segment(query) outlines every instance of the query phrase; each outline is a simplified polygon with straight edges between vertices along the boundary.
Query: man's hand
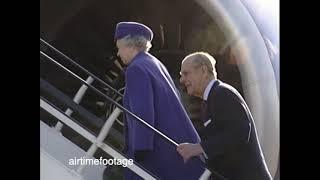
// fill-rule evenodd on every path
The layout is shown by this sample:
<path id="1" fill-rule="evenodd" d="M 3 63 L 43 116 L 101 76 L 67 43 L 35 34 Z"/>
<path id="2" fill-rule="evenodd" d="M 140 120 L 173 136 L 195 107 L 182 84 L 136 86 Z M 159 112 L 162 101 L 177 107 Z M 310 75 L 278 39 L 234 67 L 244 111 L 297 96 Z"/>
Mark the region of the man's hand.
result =
<path id="1" fill-rule="evenodd" d="M 182 143 L 178 145 L 177 150 L 182 157 L 183 157 L 185 163 L 186 162 L 192 157 L 197 156 L 198 156 L 202 153 L 204 153 L 204 151 L 200 144 L 183 143 Z"/>

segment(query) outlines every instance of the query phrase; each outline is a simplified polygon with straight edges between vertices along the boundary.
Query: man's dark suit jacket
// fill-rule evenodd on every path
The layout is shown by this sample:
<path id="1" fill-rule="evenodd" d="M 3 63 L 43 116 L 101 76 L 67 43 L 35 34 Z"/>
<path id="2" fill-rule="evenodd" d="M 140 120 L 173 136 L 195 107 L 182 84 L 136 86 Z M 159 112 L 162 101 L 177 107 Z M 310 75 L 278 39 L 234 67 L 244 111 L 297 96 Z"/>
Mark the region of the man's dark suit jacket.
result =
<path id="1" fill-rule="evenodd" d="M 219 173 L 229 180 L 266 180 L 272 179 L 268 170 L 259 144 L 253 119 L 251 114 L 245 102 L 236 89 L 227 84 L 217 80 L 214 83 L 210 91 L 207 102 L 206 117 L 205 121 L 211 118 L 211 122 L 201 131 L 202 140 L 201 144 L 208 158 L 208 167 L 213 170 Z"/>

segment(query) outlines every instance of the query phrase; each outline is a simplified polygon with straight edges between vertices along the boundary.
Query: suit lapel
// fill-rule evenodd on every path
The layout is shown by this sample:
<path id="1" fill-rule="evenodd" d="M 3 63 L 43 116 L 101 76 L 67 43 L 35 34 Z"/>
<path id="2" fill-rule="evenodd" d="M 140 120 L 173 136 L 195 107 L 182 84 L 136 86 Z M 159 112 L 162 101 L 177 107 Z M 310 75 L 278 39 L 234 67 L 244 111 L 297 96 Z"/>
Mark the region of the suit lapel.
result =
<path id="1" fill-rule="evenodd" d="M 207 99 L 208 103 L 209 105 L 213 100 L 213 98 L 215 91 L 221 83 L 221 81 L 220 80 L 216 80 L 212 86 L 211 90 L 210 91 L 208 97 L 208 101 Z"/>
<path id="2" fill-rule="evenodd" d="M 214 112 L 212 112 L 214 108 L 213 106 L 214 98 L 214 94 L 221 83 L 221 81 L 217 80 L 216 80 L 212 86 L 212 87 L 209 93 L 207 103 L 206 116 L 205 116 L 206 118 L 203 125 L 206 127 L 210 124 L 213 123 L 214 119 L 212 119 L 212 113 Z M 211 113 L 211 117 L 210 115 Z"/>

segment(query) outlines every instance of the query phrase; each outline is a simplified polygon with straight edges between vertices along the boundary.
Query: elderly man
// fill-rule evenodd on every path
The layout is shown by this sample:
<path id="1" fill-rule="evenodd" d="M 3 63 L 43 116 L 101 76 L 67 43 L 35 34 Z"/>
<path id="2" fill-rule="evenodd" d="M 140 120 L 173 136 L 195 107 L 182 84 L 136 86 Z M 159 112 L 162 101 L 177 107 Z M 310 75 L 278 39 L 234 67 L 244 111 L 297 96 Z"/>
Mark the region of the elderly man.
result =
<path id="1" fill-rule="evenodd" d="M 179 144 L 177 150 L 186 162 L 192 157 L 204 154 L 208 160 L 208 164 L 209 168 L 217 172 L 225 178 L 231 180 L 268 180 L 272 178 L 269 173 L 259 144 L 253 119 L 249 109 L 241 96 L 236 89 L 227 84 L 222 82 L 217 79 L 217 73 L 215 69 L 215 59 L 207 53 L 201 52 L 196 52 L 185 57 L 181 66 L 181 77 L 180 81 L 186 88 L 188 94 L 202 98 L 206 104 L 205 108 L 206 112 L 204 117 L 204 128 L 202 134 L 202 139 L 201 143 L 192 143 L 188 142 Z M 216 179 L 220 179 L 218 176 Z"/>
<path id="2" fill-rule="evenodd" d="M 151 42 L 153 37 L 153 33 L 150 28 L 140 23 L 134 22 L 121 22 L 116 25 L 115 36 L 116 43 L 118 50 L 118 55 L 127 67 L 125 71 L 126 84 L 123 101 L 124 107 L 175 141 L 179 143 L 184 142 L 199 143 L 200 139 L 187 114 L 180 100 L 180 96 L 165 66 L 155 57 L 151 55 L 148 51 L 151 47 Z M 153 174 L 162 179 L 170 180 L 183 179 L 198 179 L 204 171 L 203 162 L 198 158 L 194 158 L 185 164 L 182 158 L 176 151 L 176 147 L 145 126 L 133 117 L 126 113 L 125 128 L 125 143 L 127 147 L 125 151 L 128 158 L 132 158 Z M 125 175 L 126 179 L 140 179 L 132 171 L 127 170 Z"/>

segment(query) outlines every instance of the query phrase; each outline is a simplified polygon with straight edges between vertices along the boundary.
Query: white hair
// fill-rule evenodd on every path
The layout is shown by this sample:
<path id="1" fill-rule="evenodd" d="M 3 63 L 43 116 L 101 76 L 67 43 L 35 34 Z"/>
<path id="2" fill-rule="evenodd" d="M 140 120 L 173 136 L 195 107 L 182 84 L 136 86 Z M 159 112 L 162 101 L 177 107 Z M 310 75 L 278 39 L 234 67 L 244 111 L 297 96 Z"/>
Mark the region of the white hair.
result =
<path id="1" fill-rule="evenodd" d="M 143 51 L 148 52 L 152 46 L 151 41 L 149 41 L 143 36 L 132 36 L 128 35 L 123 38 L 122 39 L 124 43 L 128 46 L 132 46 L 137 48 L 139 51 Z"/>
<path id="2" fill-rule="evenodd" d="M 217 74 L 215 66 L 216 62 L 216 61 L 213 56 L 205 52 L 196 52 L 191 54 L 190 54 L 185 57 L 182 62 L 182 63 L 187 60 L 191 62 L 195 67 L 198 67 L 204 65 L 207 69 L 208 73 L 212 75 L 216 78 L 217 78 Z"/>

